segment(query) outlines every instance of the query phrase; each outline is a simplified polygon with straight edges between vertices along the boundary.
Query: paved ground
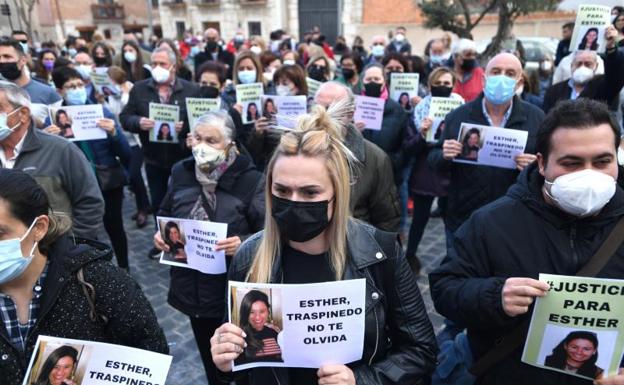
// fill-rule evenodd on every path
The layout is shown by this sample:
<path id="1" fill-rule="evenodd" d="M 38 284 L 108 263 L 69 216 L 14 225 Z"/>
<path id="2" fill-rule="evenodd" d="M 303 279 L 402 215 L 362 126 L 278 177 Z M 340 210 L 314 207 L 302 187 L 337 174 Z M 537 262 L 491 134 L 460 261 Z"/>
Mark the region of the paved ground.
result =
<path id="1" fill-rule="evenodd" d="M 161 326 L 165 331 L 170 347 L 170 352 L 173 356 L 173 362 L 166 385 L 208 384 L 191 329 L 188 318 L 167 304 L 166 300 L 169 282 L 169 267 L 147 258 L 147 252 L 152 247 L 153 223 L 142 229 L 138 229 L 130 218 L 134 210 L 134 197 L 129 195 L 125 201 L 124 212 L 125 227 L 129 242 L 129 256 L 131 273 L 140 284 L 155 310 Z M 432 219 L 429 223 L 418 251 L 423 266 L 422 273 L 419 279 L 419 286 L 424 297 L 428 313 L 437 332 L 441 326 L 441 317 L 433 310 L 426 273 L 438 264 L 444 253 L 445 247 L 444 228 L 440 219 Z"/>

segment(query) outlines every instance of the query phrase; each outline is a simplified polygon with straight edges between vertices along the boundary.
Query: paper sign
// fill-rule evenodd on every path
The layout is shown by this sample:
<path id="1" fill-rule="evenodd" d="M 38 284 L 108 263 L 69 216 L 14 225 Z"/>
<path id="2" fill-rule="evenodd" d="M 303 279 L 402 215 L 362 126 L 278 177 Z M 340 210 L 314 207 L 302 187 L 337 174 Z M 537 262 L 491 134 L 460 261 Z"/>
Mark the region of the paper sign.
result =
<path id="1" fill-rule="evenodd" d="M 196 118 L 197 119 L 208 112 L 220 110 L 221 102 L 221 98 L 186 98 L 186 102 L 188 118 L 189 123 L 191 132 L 195 131 L 194 130 Z"/>
<path id="2" fill-rule="evenodd" d="M 443 127 L 443 123 L 447 114 L 463 104 L 461 100 L 452 98 L 440 97 L 431 97 L 428 117 L 433 121 L 432 128 L 428 131 L 426 139 L 427 142 L 435 142 L 440 138 Z"/>
<path id="3" fill-rule="evenodd" d="M 419 73 L 391 73 L 390 88 L 390 98 L 396 101 L 403 106 L 411 105 L 411 99 L 416 96 L 418 96 L 419 80 Z"/>
<path id="4" fill-rule="evenodd" d="M 313 99 L 315 95 L 318 90 L 322 84 L 322 82 L 306 77 L 306 81 L 308 89 L 308 96 Z"/>
<path id="5" fill-rule="evenodd" d="M 217 242 L 227 238 L 227 224 L 214 222 L 162 217 L 157 217 L 158 228 L 162 239 L 169 247 L 169 252 L 161 252 L 160 263 L 197 270 L 207 274 L 222 274 L 226 272 L 225 251 L 214 251 Z"/>
<path id="6" fill-rule="evenodd" d="M 234 362 L 233 371 L 263 366 L 317 368 L 325 364 L 346 364 L 362 358 L 365 321 L 365 300 L 366 286 L 365 279 L 358 279 L 314 284 L 264 284 L 229 281 L 228 288 L 228 298 L 229 320 L 243 329 L 247 335 L 246 341 L 248 345 Z M 260 310 L 266 310 L 264 318 L 251 314 L 252 306 Z"/>
<path id="7" fill-rule="evenodd" d="M 592 380 L 617 374 L 624 352 L 624 300 L 624 280 L 619 280 L 540 274 L 539 280 L 550 284 L 551 289 L 545 297 L 537 298 L 533 311 L 531 322 L 522 357 L 522 361 L 528 364 L 577 376 L 588 378 Z"/>
<path id="8" fill-rule="evenodd" d="M 354 122 L 359 123 L 364 123 L 366 129 L 381 130 L 382 126 L 384 108 L 385 104 L 385 100 L 380 98 L 357 95 L 355 97 L 355 105 Z"/>
<path id="9" fill-rule="evenodd" d="M 98 67 L 94 68 L 90 75 L 90 79 L 95 88 L 97 93 L 107 96 L 116 95 L 119 93 L 115 89 L 113 83 L 108 74 L 108 67 Z"/>
<path id="10" fill-rule="evenodd" d="M 253 83 L 251 84 L 242 84 L 236 85 L 236 93 L 237 103 L 243 106 L 242 120 L 243 124 L 249 123 L 253 122 L 262 116 L 261 96 L 264 95 L 263 83 Z"/>
<path id="11" fill-rule="evenodd" d="M 463 146 L 462 153 L 453 160 L 454 162 L 492 166 L 512 169 L 516 169 L 516 163 L 514 159 L 517 155 L 524 153 L 529 133 L 525 131 L 478 125 L 474 124 L 462 123 L 458 138 L 458 140 Z"/>
<path id="12" fill-rule="evenodd" d="M 149 118 L 155 121 L 154 127 L 150 132 L 150 142 L 178 143 L 178 138 L 175 126 L 179 119 L 180 111 L 178 106 L 174 105 L 155 103 L 149 103 Z"/>
<path id="13" fill-rule="evenodd" d="M 64 377 L 59 381 L 63 384 L 68 383 L 83 385 L 124 384 L 164 385 L 172 360 L 172 356 L 135 348 L 98 342 L 60 338 L 40 335 L 37 340 L 34 352 L 22 385 L 39 384 L 49 384 L 49 376 Z"/>
<path id="14" fill-rule="evenodd" d="M 104 118 L 102 105 L 97 104 L 91 105 L 49 107 L 50 120 L 55 125 L 60 128 L 61 131 L 59 135 L 64 137 L 71 141 L 78 141 L 104 139 L 108 136 L 105 131 L 97 126 L 97 121 Z"/>
<path id="15" fill-rule="evenodd" d="M 295 129 L 297 118 L 307 112 L 307 99 L 305 95 L 293 96 L 274 96 L 262 96 L 262 106 L 263 116 L 269 119 L 274 128 L 285 129 Z"/>
<path id="16" fill-rule="evenodd" d="M 605 52 L 606 48 L 605 30 L 611 23 L 611 8 L 608 6 L 594 5 L 579 5 L 574 30 L 571 38 L 570 51 L 585 50 L 592 50 L 601 53 Z"/>

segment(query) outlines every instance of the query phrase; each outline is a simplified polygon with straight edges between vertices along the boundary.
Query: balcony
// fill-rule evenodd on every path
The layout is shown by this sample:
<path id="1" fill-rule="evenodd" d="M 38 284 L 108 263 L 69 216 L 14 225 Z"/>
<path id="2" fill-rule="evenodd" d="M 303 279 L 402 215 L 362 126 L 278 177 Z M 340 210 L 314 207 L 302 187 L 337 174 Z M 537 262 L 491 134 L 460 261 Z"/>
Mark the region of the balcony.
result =
<path id="1" fill-rule="evenodd" d="M 123 21 L 125 18 L 124 6 L 120 4 L 92 4 L 91 6 L 92 16 L 94 21 Z"/>
<path id="2" fill-rule="evenodd" d="M 160 5 L 167 6 L 173 8 L 182 8 L 186 7 L 187 3 L 183 0 L 164 0 L 166 1 L 161 1 Z"/>
<path id="3" fill-rule="evenodd" d="M 202 7 L 207 7 L 216 6 L 220 5 L 220 0 L 195 0 L 194 3 L 196 5 Z"/>

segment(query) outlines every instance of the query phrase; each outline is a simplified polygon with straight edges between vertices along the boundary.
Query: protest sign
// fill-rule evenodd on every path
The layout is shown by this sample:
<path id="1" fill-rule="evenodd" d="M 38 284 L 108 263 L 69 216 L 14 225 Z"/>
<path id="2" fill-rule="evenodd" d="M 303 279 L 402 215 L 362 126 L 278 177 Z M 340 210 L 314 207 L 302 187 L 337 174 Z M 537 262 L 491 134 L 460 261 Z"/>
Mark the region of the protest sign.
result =
<path id="1" fill-rule="evenodd" d="M 431 97 L 428 117 L 433 121 L 431 129 L 427 132 L 426 141 L 429 142 L 435 142 L 441 137 L 441 133 L 443 126 L 442 124 L 445 119 L 447 114 L 463 104 L 462 100 L 458 99 L 442 97 Z"/>
<path id="2" fill-rule="evenodd" d="M 571 38 L 570 51 L 585 50 L 591 50 L 600 53 L 605 52 L 606 48 L 605 30 L 611 23 L 611 8 L 608 6 L 594 5 L 579 5 L 573 33 Z"/>
<path id="3" fill-rule="evenodd" d="M 91 81 L 95 88 L 97 93 L 106 96 L 116 95 L 119 93 L 113 83 L 108 74 L 108 67 L 98 67 L 94 68 L 90 75 Z"/>
<path id="4" fill-rule="evenodd" d="M 91 105 L 49 107 L 50 121 L 62 131 L 58 134 L 64 137 L 71 141 L 76 141 L 105 139 L 107 136 L 106 131 L 98 127 L 97 121 L 104 118 L 102 105 L 98 104 Z"/>
<path id="5" fill-rule="evenodd" d="M 70 383 L 81 385 L 123 384 L 164 385 L 172 360 L 172 356 L 124 346 L 98 342 L 60 338 L 40 335 L 37 340 L 29 366 L 22 385 L 41 384 L 49 384 L 49 376 L 64 377 L 59 381 L 63 384 Z"/>
<path id="6" fill-rule="evenodd" d="M 593 379 L 617 374 L 624 351 L 624 335 L 621 331 L 624 324 L 624 280 L 541 274 L 538 280 L 549 283 L 550 289 L 546 296 L 536 298 L 530 325 L 522 357 L 522 361 L 528 364 L 577 376 Z"/>
<path id="7" fill-rule="evenodd" d="M 354 122 L 359 123 L 364 123 L 364 129 L 381 130 L 385 103 L 384 99 L 372 97 L 357 95 L 355 98 L 355 103 Z"/>
<path id="8" fill-rule="evenodd" d="M 263 83 L 253 83 L 251 84 L 240 84 L 236 85 L 236 93 L 237 103 L 243 106 L 242 119 L 244 124 L 253 122 L 262 116 L 261 96 L 264 95 Z"/>
<path id="9" fill-rule="evenodd" d="M 516 169 L 515 157 L 524 152 L 528 137 L 528 132 L 526 131 L 479 125 L 474 124 L 462 123 L 458 137 L 458 141 L 463 145 L 461 154 L 454 159 L 454 162 L 492 166 L 512 169 Z"/>
<path id="10" fill-rule="evenodd" d="M 207 112 L 216 111 L 220 111 L 221 102 L 221 98 L 186 98 L 186 102 L 188 119 L 191 132 L 193 132 L 196 120 Z"/>
<path id="11" fill-rule="evenodd" d="M 390 86 L 390 98 L 396 101 L 403 106 L 411 105 L 411 99 L 416 96 L 418 96 L 419 80 L 419 73 L 395 73 L 391 73 Z"/>
<path id="12" fill-rule="evenodd" d="M 322 82 L 306 77 L 306 81 L 308 88 L 308 97 L 310 98 L 314 98 L 315 94 L 322 84 Z"/>
<path id="13" fill-rule="evenodd" d="M 180 120 L 180 111 L 179 106 L 166 104 L 155 103 L 151 102 L 149 105 L 149 118 L 155 121 L 154 127 L 150 133 L 150 141 L 154 142 L 173 143 L 178 143 L 178 136 L 175 127 L 176 123 Z"/>
<path id="14" fill-rule="evenodd" d="M 226 272 L 225 251 L 215 251 L 216 242 L 227 238 L 227 224 L 214 222 L 162 217 L 157 217 L 158 228 L 162 239 L 169 247 L 169 252 L 161 252 L 160 263 L 197 270 L 207 274 L 222 274 Z"/>
<path id="15" fill-rule="evenodd" d="M 305 114 L 307 111 L 307 98 L 303 95 L 297 96 L 262 96 L 262 104 L 263 116 L 269 119 L 270 123 L 280 129 L 294 129 L 297 121 L 298 116 Z"/>
<path id="16" fill-rule="evenodd" d="M 228 298 L 229 320 L 243 329 L 247 335 L 246 339 L 248 346 L 234 362 L 233 371 L 262 366 L 317 368 L 325 364 L 346 364 L 362 358 L 365 320 L 365 300 L 366 286 L 365 279 L 357 279 L 313 284 L 261 284 L 230 281 L 228 285 Z M 259 311 L 271 317 L 259 317 L 251 314 L 252 305 Z"/>

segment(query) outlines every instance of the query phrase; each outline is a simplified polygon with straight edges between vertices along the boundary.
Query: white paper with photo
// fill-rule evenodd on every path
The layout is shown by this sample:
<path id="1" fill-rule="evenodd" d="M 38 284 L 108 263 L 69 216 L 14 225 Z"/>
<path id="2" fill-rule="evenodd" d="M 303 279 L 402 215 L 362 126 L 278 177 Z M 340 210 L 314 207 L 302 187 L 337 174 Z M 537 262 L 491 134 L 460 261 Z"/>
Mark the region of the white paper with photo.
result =
<path id="1" fill-rule="evenodd" d="M 326 364 L 346 364 L 361 359 L 363 351 L 365 320 L 365 305 L 366 283 L 365 279 L 339 281 L 309 284 L 268 284 L 246 283 L 230 281 L 228 285 L 229 319 L 233 323 L 233 307 L 239 304 L 232 304 L 233 293 L 236 289 L 255 290 L 270 289 L 275 292 L 279 292 L 280 309 L 273 308 L 273 312 L 281 311 L 280 315 L 273 313 L 273 317 L 281 317 L 283 327 L 276 338 L 281 350 L 282 362 L 251 362 L 238 365 L 234 362 L 233 371 L 262 366 L 287 367 L 318 368 Z"/>
<path id="2" fill-rule="evenodd" d="M 71 122 L 71 129 L 73 133 L 73 137 L 66 137 L 71 141 L 82 141 L 104 139 L 107 137 L 106 131 L 98 127 L 97 121 L 104 118 L 102 105 L 98 104 L 91 105 L 49 107 L 50 121 L 57 125 L 56 116 L 58 111 L 65 111 Z"/>
<path id="3" fill-rule="evenodd" d="M 268 99 L 272 100 L 276 112 L 274 116 L 275 120 L 276 128 L 283 129 L 294 129 L 297 121 L 298 117 L 307 113 L 307 98 L 303 95 L 299 95 L 297 96 L 262 96 L 262 102 L 263 110 L 266 117 L 266 103 Z"/>
<path id="4" fill-rule="evenodd" d="M 431 129 L 427 132 L 426 142 L 435 142 L 439 137 L 438 128 L 439 130 L 441 124 L 449 113 L 463 104 L 463 100 L 443 97 L 431 97 L 428 117 L 433 121 Z"/>
<path id="5" fill-rule="evenodd" d="M 385 103 L 384 99 L 359 95 L 355 96 L 355 103 L 354 122 L 359 123 L 364 123 L 364 129 L 381 130 Z"/>
<path id="6" fill-rule="evenodd" d="M 113 83 L 108 74 L 108 67 L 96 67 L 92 72 L 90 76 L 91 81 L 96 90 L 96 92 L 102 95 L 108 96 L 113 95 L 117 95 L 118 93 L 115 88 Z"/>
<path id="7" fill-rule="evenodd" d="M 242 121 L 245 124 L 253 122 L 262 116 L 262 111 L 261 96 L 264 95 L 264 88 L 262 83 L 252 83 L 250 84 L 240 84 L 236 85 L 236 95 L 237 103 L 243 106 Z M 255 113 L 252 109 L 250 112 L 250 106 L 255 106 Z"/>
<path id="8" fill-rule="evenodd" d="M 160 258 L 160 263 L 180 267 L 188 268 L 199 271 L 206 274 L 224 274 L 227 270 L 225 255 L 225 251 L 214 251 L 217 241 L 227 239 L 227 224 L 223 223 L 164 217 L 157 217 L 157 225 L 163 239 L 167 244 L 166 236 L 164 234 L 166 224 L 173 222 L 179 227 L 181 240 L 184 245 L 183 249 L 184 253 L 185 261 L 181 258 L 177 259 L 169 253 L 162 252 Z"/>
<path id="9" fill-rule="evenodd" d="M 207 112 L 218 111 L 220 110 L 221 102 L 221 98 L 186 98 L 186 102 L 188 119 L 191 132 L 195 131 L 194 130 L 196 120 Z"/>
<path id="10" fill-rule="evenodd" d="M 62 347 L 70 347 L 76 350 L 78 359 L 76 368 L 72 375 L 76 383 L 82 385 L 97 385 L 119 383 L 137 383 L 156 385 L 164 385 L 172 362 L 172 356 L 135 348 L 105 343 L 61 338 L 39 335 L 35 347 L 35 352 L 32 356 L 28 369 L 23 381 L 22 385 L 27 385 L 35 383 L 43 364 L 52 351 Z"/>
<path id="11" fill-rule="evenodd" d="M 588 49 L 600 53 L 604 53 L 606 49 L 605 29 L 611 24 L 611 8 L 608 6 L 586 4 L 584 5 L 579 5 L 573 33 L 571 38 L 570 51 L 584 50 Z M 588 40 L 596 42 L 588 46 Z"/>
<path id="12" fill-rule="evenodd" d="M 179 106 L 166 104 L 156 103 L 151 102 L 149 105 L 149 119 L 154 120 L 155 124 L 150 133 L 150 142 L 173 143 L 178 143 L 179 139 L 175 128 L 176 124 L 180 119 L 180 110 Z"/>
<path id="13" fill-rule="evenodd" d="M 515 157 L 520 154 L 524 153 L 528 137 L 528 132 L 526 131 L 464 123 L 462 123 L 457 140 L 466 147 L 468 139 L 474 132 L 478 137 L 478 149 L 475 148 L 476 156 L 460 155 L 453 160 L 454 162 L 498 167 L 512 169 L 516 169 Z"/>
<path id="14" fill-rule="evenodd" d="M 419 73 L 395 73 L 391 73 L 390 88 L 390 98 L 400 103 L 400 99 L 403 94 L 407 94 L 411 102 L 412 97 L 418 96 L 419 80 Z"/>

